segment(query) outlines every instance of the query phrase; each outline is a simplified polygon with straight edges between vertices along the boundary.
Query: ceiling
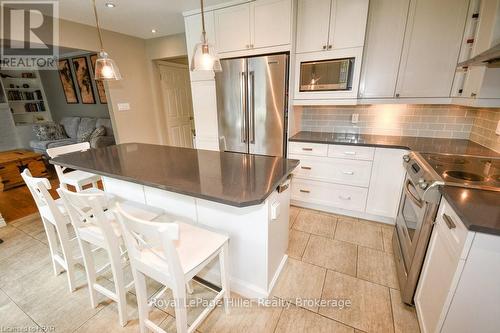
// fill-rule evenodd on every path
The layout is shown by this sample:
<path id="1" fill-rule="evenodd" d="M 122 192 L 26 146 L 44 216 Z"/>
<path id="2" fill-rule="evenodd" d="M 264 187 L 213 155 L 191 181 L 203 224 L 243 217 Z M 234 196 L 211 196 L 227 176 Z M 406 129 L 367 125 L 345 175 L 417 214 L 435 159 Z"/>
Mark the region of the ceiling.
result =
<path id="1" fill-rule="evenodd" d="M 199 0 L 96 0 L 97 8 L 101 26 L 105 29 L 147 39 L 184 32 L 184 23 L 182 13 L 184 11 L 200 8 L 200 4 Z M 59 0 L 59 16 L 63 19 L 89 25 L 95 25 L 91 0 Z M 205 0 L 205 6 L 209 6 L 226 2 L 229 0 Z M 117 6 L 114 8 L 109 8 L 105 7 L 105 2 L 112 2 Z M 151 29 L 156 29 L 158 33 L 152 34 Z"/>

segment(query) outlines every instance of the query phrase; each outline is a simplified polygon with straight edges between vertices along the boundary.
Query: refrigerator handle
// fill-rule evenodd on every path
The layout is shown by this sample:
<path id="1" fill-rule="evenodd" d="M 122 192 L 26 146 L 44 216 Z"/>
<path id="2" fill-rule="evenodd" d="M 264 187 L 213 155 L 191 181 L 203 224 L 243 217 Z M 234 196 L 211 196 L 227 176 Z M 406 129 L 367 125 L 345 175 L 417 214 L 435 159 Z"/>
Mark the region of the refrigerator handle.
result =
<path id="1" fill-rule="evenodd" d="M 240 139 L 242 143 L 246 143 L 247 139 L 246 135 L 247 121 L 247 99 L 246 78 L 246 74 L 245 72 L 241 72 L 240 82 L 241 104 L 242 120 L 243 118 L 240 134 Z"/>
<path id="2" fill-rule="evenodd" d="M 248 125 L 249 131 L 249 140 L 251 144 L 255 144 L 255 96 L 254 91 L 255 75 L 254 71 L 250 71 L 249 74 L 249 97 L 250 95 L 249 102 L 250 106 L 249 111 L 250 111 L 249 116 L 249 127 Z"/>

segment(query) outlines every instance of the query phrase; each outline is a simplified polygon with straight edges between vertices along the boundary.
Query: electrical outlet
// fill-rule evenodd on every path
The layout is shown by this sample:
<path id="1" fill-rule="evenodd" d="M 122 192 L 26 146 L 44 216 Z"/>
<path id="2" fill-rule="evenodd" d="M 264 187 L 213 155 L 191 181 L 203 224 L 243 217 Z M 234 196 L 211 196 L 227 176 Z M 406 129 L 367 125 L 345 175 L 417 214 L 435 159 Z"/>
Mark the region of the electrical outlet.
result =
<path id="1" fill-rule="evenodd" d="M 354 124 L 358 123 L 359 119 L 359 114 L 355 113 L 356 114 L 352 114 L 352 117 L 351 122 Z"/>
<path id="2" fill-rule="evenodd" d="M 495 133 L 498 135 L 500 135 L 500 119 L 497 124 L 497 127 Z"/>
<path id="3" fill-rule="evenodd" d="M 130 110 L 130 104 L 128 103 L 118 103 L 117 106 L 118 106 L 118 110 L 121 111 L 125 111 Z"/>

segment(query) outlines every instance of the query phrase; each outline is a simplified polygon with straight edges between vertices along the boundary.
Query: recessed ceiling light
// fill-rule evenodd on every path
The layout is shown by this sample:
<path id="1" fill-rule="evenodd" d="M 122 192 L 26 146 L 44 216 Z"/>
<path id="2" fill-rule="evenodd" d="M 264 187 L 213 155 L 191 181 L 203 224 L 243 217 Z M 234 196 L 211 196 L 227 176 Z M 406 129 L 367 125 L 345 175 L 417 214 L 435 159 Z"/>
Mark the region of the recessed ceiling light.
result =
<path id="1" fill-rule="evenodd" d="M 117 6 L 113 3 L 111 2 L 106 2 L 105 5 L 107 8 L 113 8 Z"/>
<path id="2" fill-rule="evenodd" d="M 151 31 L 153 34 L 158 32 L 157 31 L 156 29 L 152 29 Z"/>

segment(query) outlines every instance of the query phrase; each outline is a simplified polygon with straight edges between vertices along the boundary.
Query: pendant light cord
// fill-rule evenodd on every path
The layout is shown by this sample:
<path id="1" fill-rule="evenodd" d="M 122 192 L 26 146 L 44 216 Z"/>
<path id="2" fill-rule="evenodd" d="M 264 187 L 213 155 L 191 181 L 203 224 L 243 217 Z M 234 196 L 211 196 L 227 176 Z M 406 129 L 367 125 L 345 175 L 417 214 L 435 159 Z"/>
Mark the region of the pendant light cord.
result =
<path id="1" fill-rule="evenodd" d="M 93 7 L 95 16 L 96 26 L 97 28 L 100 45 L 101 52 L 104 48 L 103 47 L 103 43 L 99 21 L 96 6 L 96 0 L 92 0 L 93 2 Z"/>
<path id="2" fill-rule="evenodd" d="M 206 34 L 205 25 L 204 8 L 204 4 L 203 0 L 200 0 L 201 7 L 201 11 L 202 27 L 202 32 L 203 42 L 206 43 Z"/>

